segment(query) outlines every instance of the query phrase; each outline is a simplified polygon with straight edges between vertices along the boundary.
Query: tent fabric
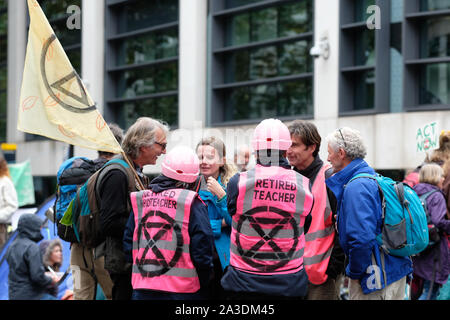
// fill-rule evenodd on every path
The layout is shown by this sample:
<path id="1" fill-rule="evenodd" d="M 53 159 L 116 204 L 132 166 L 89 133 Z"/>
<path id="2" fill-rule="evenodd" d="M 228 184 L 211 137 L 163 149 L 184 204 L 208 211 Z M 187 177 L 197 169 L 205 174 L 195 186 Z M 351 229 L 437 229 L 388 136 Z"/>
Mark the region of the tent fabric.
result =
<path id="1" fill-rule="evenodd" d="M 0 255 L 0 300 L 9 300 L 8 291 L 8 281 L 9 267 L 5 255 L 8 247 L 17 236 L 18 233 L 16 229 L 12 234 L 1 250 Z M 41 219 L 46 220 L 46 211 L 53 207 L 56 198 L 55 194 L 44 201 L 42 205 L 37 209 L 35 214 L 39 216 Z M 56 225 L 48 219 L 46 226 L 41 231 L 44 238 L 43 240 L 51 240 L 58 237 Z M 60 271 L 64 272 L 70 267 L 70 243 L 61 240 L 63 247 L 63 262 Z M 58 299 L 62 298 L 67 290 L 73 290 L 73 284 L 72 273 L 70 272 L 64 281 L 59 286 Z"/>

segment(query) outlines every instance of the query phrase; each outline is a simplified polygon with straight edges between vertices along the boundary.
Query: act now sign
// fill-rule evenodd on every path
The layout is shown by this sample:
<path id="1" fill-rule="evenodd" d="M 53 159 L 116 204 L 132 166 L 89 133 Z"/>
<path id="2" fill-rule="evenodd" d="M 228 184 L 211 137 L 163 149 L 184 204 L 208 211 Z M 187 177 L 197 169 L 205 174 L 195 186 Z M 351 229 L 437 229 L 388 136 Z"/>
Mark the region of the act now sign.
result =
<path id="1" fill-rule="evenodd" d="M 416 152 L 426 152 L 430 150 L 438 148 L 438 141 L 439 137 L 438 130 L 436 122 L 432 122 L 418 128 L 416 132 Z"/>

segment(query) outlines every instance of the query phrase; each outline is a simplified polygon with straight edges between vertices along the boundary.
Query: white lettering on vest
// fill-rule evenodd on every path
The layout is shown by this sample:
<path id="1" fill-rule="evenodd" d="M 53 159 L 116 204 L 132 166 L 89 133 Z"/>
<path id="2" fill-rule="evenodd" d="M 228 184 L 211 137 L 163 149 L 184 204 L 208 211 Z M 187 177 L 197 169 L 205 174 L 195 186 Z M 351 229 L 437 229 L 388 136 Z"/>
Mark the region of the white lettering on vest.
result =
<path id="1" fill-rule="evenodd" d="M 169 198 L 173 199 L 175 197 L 175 193 L 176 192 L 167 190 L 160 193 L 154 193 L 150 191 L 146 192 L 143 196 L 143 207 L 151 207 L 149 206 L 158 207 L 163 207 L 171 209 L 177 209 L 177 201 L 175 200 L 166 199 L 164 198 Z"/>
<path id="2" fill-rule="evenodd" d="M 255 188 L 259 188 L 264 190 L 255 189 L 253 199 L 256 200 L 266 200 L 278 202 L 279 201 L 287 203 L 295 203 L 295 193 L 294 193 L 297 189 L 296 185 L 288 181 L 284 181 L 269 179 L 257 179 L 256 181 Z M 267 190 L 268 188 L 273 189 L 280 189 L 280 193 L 272 190 Z M 281 192 L 281 190 L 287 191 L 289 192 Z"/>
<path id="3" fill-rule="evenodd" d="M 254 190 L 254 197 L 252 197 L 256 200 L 260 200 L 279 201 L 289 203 L 294 203 L 295 201 L 295 194 L 289 193 L 273 192 L 262 190 Z"/>

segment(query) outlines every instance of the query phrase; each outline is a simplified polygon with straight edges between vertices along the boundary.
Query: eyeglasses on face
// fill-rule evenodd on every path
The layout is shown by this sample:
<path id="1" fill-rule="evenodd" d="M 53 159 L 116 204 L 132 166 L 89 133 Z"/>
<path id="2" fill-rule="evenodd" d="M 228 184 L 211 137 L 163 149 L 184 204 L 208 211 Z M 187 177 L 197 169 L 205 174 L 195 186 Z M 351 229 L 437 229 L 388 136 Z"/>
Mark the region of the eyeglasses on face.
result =
<path id="1" fill-rule="evenodd" d="M 168 143 L 163 143 L 157 142 L 155 141 L 154 143 L 160 146 L 161 146 L 162 150 L 166 150 L 167 144 Z"/>

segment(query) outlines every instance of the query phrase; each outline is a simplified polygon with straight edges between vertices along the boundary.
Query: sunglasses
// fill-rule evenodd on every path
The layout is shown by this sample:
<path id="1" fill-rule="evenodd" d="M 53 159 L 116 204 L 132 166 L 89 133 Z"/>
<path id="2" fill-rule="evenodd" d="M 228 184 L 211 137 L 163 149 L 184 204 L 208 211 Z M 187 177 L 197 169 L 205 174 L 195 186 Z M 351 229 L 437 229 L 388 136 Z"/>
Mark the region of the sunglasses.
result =
<path id="1" fill-rule="evenodd" d="M 341 128 L 338 129 L 338 130 L 344 143 L 344 146 L 347 147 L 345 139 L 342 133 Z"/>
<path id="2" fill-rule="evenodd" d="M 162 150 L 166 150 L 167 144 L 168 143 L 164 143 L 156 142 L 154 143 L 160 146 L 161 146 Z"/>

